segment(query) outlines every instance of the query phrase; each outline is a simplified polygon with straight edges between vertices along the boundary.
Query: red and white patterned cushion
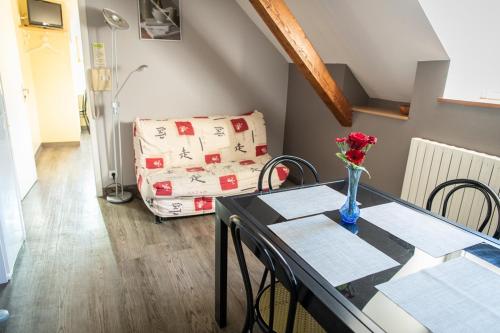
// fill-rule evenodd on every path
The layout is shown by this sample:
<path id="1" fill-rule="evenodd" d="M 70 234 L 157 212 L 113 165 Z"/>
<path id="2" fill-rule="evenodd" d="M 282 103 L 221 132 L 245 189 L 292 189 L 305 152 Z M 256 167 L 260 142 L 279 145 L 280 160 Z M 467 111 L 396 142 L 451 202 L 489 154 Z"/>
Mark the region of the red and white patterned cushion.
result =
<path id="1" fill-rule="evenodd" d="M 152 172 L 143 179 L 141 186 L 141 193 L 147 193 L 151 196 L 161 197 L 204 196 L 231 195 L 255 191 L 258 177 L 263 166 L 270 158 L 266 156 L 263 158 L 257 159 L 251 164 L 237 162 L 221 164 L 214 164 L 207 166 L 182 167 L 172 168 L 165 171 Z M 273 174 L 272 181 L 274 187 L 278 187 L 288 177 L 288 169 L 283 166 L 278 166 Z M 264 187 L 267 188 L 267 175 L 265 178 Z"/>
<path id="2" fill-rule="evenodd" d="M 229 162 L 255 158 L 267 154 L 267 149 L 265 123 L 262 113 L 255 111 L 249 114 L 233 117 L 213 116 L 200 118 L 162 120 L 136 119 L 134 123 L 134 148 L 136 152 L 136 163 L 140 166 L 148 169 L 177 167 L 191 165 Z"/>

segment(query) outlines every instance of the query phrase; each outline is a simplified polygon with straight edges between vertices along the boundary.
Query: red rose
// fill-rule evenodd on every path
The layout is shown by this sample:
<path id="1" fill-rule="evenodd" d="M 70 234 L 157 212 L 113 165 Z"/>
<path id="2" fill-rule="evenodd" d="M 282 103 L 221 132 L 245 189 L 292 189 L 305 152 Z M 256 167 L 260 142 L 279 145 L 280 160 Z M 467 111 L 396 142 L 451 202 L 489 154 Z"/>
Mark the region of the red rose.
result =
<path id="1" fill-rule="evenodd" d="M 365 157 L 365 153 L 359 150 L 354 149 L 350 149 L 346 154 L 346 158 L 351 162 L 357 165 L 361 165 L 364 161 Z"/>
<path id="2" fill-rule="evenodd" d="M 351 149 L 354 149 L 359 150 L 363 148 L 367 145 L 369 144 L 369 136 L 368 136 L 361 132 L 351 132 L 348 137 L 347 142 Z"/>
<path id="3" fill-rule="evenodd" d="M 339 143 L 343 143 L 347 141 L 347 138 L 343 137 L 344 138 L 336 138 L 336 142 Z"/>
<path id="4" fill-rule="evenodd" d="M 369 136 L 368 143 L 374 145 L 372 144 L 376 144 L 377 142 L 377 138 L 374 136 Z"/>

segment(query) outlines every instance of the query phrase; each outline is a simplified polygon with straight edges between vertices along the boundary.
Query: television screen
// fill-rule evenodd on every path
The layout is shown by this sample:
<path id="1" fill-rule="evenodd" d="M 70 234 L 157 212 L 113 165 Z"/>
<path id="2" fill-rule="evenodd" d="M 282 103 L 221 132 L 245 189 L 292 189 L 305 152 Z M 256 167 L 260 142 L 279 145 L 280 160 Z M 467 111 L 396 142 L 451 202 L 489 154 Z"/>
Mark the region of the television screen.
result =
<path id="1" fill-rule="evenodd" d="M 59 28 L 63 28 L 62 15 L 62 9 L 60 4 L 47 1 L 39 0 L 28 0 L 28 8 L 29 24 L 39 26 L 46 27 Z"/>

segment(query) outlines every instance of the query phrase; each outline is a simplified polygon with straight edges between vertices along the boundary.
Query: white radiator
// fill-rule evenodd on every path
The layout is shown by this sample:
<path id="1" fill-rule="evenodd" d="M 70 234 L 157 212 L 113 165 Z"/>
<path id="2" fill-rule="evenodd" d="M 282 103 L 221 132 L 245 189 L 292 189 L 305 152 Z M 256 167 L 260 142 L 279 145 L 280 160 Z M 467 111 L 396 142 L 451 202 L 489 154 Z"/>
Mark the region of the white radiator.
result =
<path id="1" fill-rule="evenodd" d="M 436 186 L 445 181 L 460 178 L 465 178 L 479 181 L 490 186 L 493 190 L 499 193 L 500 185 L 500 158 L 498 157 L 418 138 L 412 138 L 401 196 L 402 199 L 424 208 L 430 193 Z M 476 229 L 486 213 L 486 205 L 481 192 L 471 189 L 464 189 L 454 193 L 448 204 L 447 217 L 452 220 L 471 228 Z M 433 201 L 432 211 L 440 214 L 444 195 L 454 187 L 450 186 L 438 194 Z M 497 225 L 499 211 L 495 208 L 491 223 L 483 232 L 492 235 Z"/>

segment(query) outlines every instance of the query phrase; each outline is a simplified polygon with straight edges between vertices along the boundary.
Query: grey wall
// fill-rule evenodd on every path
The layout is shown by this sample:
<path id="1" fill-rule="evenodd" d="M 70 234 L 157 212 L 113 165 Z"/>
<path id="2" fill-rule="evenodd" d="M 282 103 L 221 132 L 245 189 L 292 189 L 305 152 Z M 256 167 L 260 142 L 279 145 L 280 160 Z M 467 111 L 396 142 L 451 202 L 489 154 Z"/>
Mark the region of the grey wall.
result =
<path id="1" fill-rule="evenodd" d="M 338 87 L 341 89 L 346 97 L 352 105 L 364 105 L 368 103 L 370 99 L 368 95 L 360 83 L 356 78 L 350 69 L 346 64 L 329 64 L 327 66 Z M 296 66 L 290 64 L 290 70 L 297 73 Z"/>
<path id="2" fill-rule="evenodd" d="M 136 117 L 151 118 L 183 117 L 212 114 L 240 114 L 256 109 L 263 112 L 267 121 L 269 146 L 271 154 L 278 154 L 282 152 L 286 107 L 288 64 L 280 54 L 234 1 L 222 0 L 201 1 L 181 0 L 182 41 L 163 41 L 139 40 L 137 0 L 87 0 L 87 23 L 90 42 L 105 42 L 109 67 L 111 58 L 110 31 L 105 25 L 101 13 L 103 7 L 114 9 L 130 22 L 130 30 L 118 32 L 118 38 L 120 73 L 122 78 L 131 70 L 141 64 L 149 64 L 149 69 L 134 76 L 123 91 L 121 99 L 121 116 L 123 132 L 124 185 L 134 184 L 133 157 L 131 123 Z M 102 174 L 104 183 L 108 183 L 108 159 L 110 162 L 110 121 L 109 92 L 101 96 L 96 96 L 97 105 L 102 115 L 97 122 Z"/>
<path id="3" fill-rule="evenodd" d="M 304 157 L 316 165 L 324 181 L 345 178 L 346 172 L 342 164 L 335 156 L 337 148 L 333 140 L 336 137 L 345 135 L 351 131 L 362 131 L 379 138 L 379 142 L 368 154 L 366 165 L 372 176 L 371 180 L 365 175 L 361 181 L 398 196 L 401 190 L 411 138 L 419 137 L 500 156 L 500 110 L 469 107 L 437 103 L 437 98 L 443 94 L 448 68 L 448 61 L 435 61 L 433 62 L 420 62 L 417 68 L 414 94 L 411 103 L 410 119 L 406 121 L 396 120 L 354 112 L 352 129 L 340 127 L 337 122 L 292 63 L 289 69 L 289 80 L 284 152 Z M 334 65 L 328 65 L 334 78 L 336 73 Z"/>

